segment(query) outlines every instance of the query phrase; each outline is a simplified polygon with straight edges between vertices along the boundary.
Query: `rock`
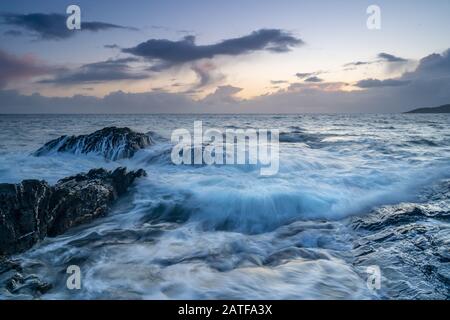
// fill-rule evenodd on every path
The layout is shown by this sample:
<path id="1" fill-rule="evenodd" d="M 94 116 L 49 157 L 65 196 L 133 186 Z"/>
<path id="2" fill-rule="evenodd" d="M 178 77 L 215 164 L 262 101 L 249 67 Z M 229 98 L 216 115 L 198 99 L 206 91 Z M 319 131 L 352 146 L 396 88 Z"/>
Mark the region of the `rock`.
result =
<path id="1" fill-rule="evenodd" d="M 0 255 L 14 254 L 30 248 L 37 242 L 48 236 L 55 236 L 61 234 L 70 228 L 90 221 L 107 213 L 110 206 L 118 197 L 125 193 L 136 178 L 146 175 L 145 170 L 127 172 L 125 168 L 119 168 L 113 171 L 108 171 L 104 169 L 94 169 L 85 174 L 80 174 L 60 180 L 55 186 L 49 186 L 45 181 L 31 180 L 26 180 L 19 184 L 0 184 Z"/>
<path id="2" fill-rule="evenodd" d="M 134 182 L 135 178 L 143 176 L 146 174 L 144 170 L 140 170 L 127 173 L 126 168 L 119 168 L 111 172 L 101 169 L 95 169 L 90 171 L 86 174 L 81 174 L 61 180 L 54 186 L 50 204 L 51 210 L 51 216 L 55 218 L 48 233 L 49 236 L 55 236 L 63 233 L 74 226 L 91 221 L 96 218 L 106 214 L 111 203 L 127 191 L 128 187 Z"/>
<path id="3" fill-rule="evenodd" d="M 51 219 L 49 207 L 50 196 L 52 192 L 50 187 L 45 181 L 31 180 L 25 180 L 19 184 L 0 184 L 0 253 L 8 253 L 19 252 L 29 248 L 35 243 L 45 237 L 47 233 L 49 223 Z"/>
<path id="4" fill-rule="evenodd" d="M 152 144 L 153 142 L 149 135 L 142 133 L 135 132 L 127 127 L 122 128 L 112 127 L 107 127 L 87 135 L 73 136 L 62 136 L 47 143 L 33 154 L 36 156 L 40 156 L 53 153 L 64 152 L 76 154 L 82 154 L 93 153 L 101 155 L 105 158 L 111 160 L 115 160 L 123 158 L 131 158 L 135 152 Z"/>
<path id="5" fill-rule="evenodd" d="M 22 271 L 22 268 L 19 262 L 8 259 L 5 257 L 0 256 L 0 275 L 1 275 L 12 270 L 18 271 Z"/>
<path id="6" fill-rule="evenodd" d="M 20 273 L 17 273 L 7 281 L 5 286 L 8 291 L 13 294 L 27 294 L 36 297 L 45 293 L 49 291 L 53 286 L 49 283 L 45 282 L 40 279 L 35 275 L 24 276 Z"/>

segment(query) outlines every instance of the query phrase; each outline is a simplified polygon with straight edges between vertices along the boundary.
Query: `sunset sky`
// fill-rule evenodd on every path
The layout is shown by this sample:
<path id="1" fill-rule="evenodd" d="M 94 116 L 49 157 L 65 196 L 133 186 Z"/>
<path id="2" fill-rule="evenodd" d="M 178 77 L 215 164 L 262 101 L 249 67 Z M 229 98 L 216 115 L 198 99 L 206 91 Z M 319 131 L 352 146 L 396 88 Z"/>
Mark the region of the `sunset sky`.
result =
<path id="1" fill-rule="evenodd" d="M 299 1 L 232 0 L 224 1 L 182 0 L 148 1 L 27 1 L 17 0 L 0 2 L 0 113 L 72 113 L 97 112 L 101 113 L 220 112 L 288 112 L 401 112 L 412 108 L 450 103 L 450 18 L 450 0 L 420 1 Z M 81 9 L 81 30 L 69 31 L 66 26 L 66 7 L 76 3 Z M 366 25 L 368 5 L 377 4 L 381 10 L 381 30 L 369 30 Z"/>

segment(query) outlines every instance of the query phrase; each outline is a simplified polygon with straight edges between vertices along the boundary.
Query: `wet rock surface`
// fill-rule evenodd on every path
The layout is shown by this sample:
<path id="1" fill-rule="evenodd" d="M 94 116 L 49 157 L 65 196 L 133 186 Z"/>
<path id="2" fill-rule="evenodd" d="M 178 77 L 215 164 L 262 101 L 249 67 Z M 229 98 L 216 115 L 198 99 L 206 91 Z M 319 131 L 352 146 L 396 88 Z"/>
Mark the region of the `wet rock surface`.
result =
<path id="1" fill-rule="evenodd" d="M 9 299 L 21 299 L 38 298 L 53 288 L 52 284 L 44 281 L 38 276 L 34 274 L 26 274 L 23 269 L 19 261 L 9 259 L 5 257 L 0 257 L 0 294 Z"/>
<path id="2" fill-rule="evenodd" d="M 0 255 L 6 255 L 21 252 L 32 247 L 37 242 L 47 236 L 55 236 L 61 234 L 70 228 L 90 221 L 107 213 L 110 206 L 120 196 L 125 193 L 136 178 L 146 175 L 145 170 L 127 172 L 126 168 L 121 167 L 113 171 L 108 171 L 104 169 L 94 169 L 84 174 L 80 174 L 60 180 L 55 186 L 49 186 L 45 181 L 33 180 L 26 180 L 19 184 L 0 184 Z"/>
<path id="3" fill-rule="evenodd" d="M 31 180 L 25 180 L 19 184 L 0 184 L 0 255 L 20 252 L 29 248 L 34 244 L 45 237 L 52 219 L 49 204 L 52 192 L 51 188 L 45 181 Z"/>
<path id="4" fill-rule="evenodd" d="M 36 297 L 49 291 L 52 287 L 52 285 L 46 282 L 42 281 L 39 277 L 35 275 L 31 275 L 25 276 L 20 273 L 15 273 L 6 283 L 6 288 L 10 293 L 15 294 L 26 294 L 31 295 Z"/>
<path id="5" fill-rule="evenodd" d="M 450 299 L 450 181 L 446 181 L 440 185 L 432 187 L 425 194 L 423 199 L 427 203 L 407 203 L 382 207 L 367 215 L 353 218 L 352 225 L 358 235 L 354 241 L 353 253 L 355 258 L 354 263 L 357 266 L 379 265 L 382 275 L 381 288 L 379 294 L 381 298 L 416 299 Z"/>
<path id="6" fill-rule="evenodd" d="M 147 134 L 136 132 L 126 127 L 122 128 L 114 127 L 107 127 L 87 135 L 73 136 L 69 136 L 65 135 L 48 142 L 34 153 L 35 156 L 41 156 L 50 154 L 63 152 L 77 154 L 84 154 L 93 153 L 101 155 L 105 158 L 111 160 L 115 160 L 123 158 L 131 158 L 137 151 L 146 147 L 153 143 L 151 137 Z"/>

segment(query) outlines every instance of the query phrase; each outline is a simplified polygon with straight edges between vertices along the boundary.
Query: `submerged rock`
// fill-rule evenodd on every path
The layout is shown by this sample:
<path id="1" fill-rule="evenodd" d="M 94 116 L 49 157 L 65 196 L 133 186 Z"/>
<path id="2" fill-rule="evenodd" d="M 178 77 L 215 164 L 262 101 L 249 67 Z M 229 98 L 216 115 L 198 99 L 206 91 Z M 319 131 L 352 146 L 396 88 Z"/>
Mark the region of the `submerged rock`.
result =
<path id="1" fill-rule="evenodd" d="M 126 192 L 135 179 L 146 174 L 144 170 L 127 172 L 125 168 L 119 168 L 113 171 L 108 171 L 104 169 L 94 169 L 85 174 L 80 174 L 60 180 L 55 186 L 49 186 L 45 181 L 31 180 L 26 180 L 19 184 L 0 184 L 0 255 L 12 254 L 20 252 L 30 248 L 37 242 L 47 236 L 56 236 L 75 226 L 88 222 L 107 213 L 110 205 L 121 195 Z"/>
<path id="2" fill-rule="evenodd" d="M 22 271 L 22 267 L 21 267 L 19 262 L 11 260 L 3 256 L 0 256 L 0 275 L 12 271 Z"/>
<path id="3" fill-rule="evenodd" d="M 49 291 L 53 286 L 49 283 L 42 281 L 38 276 L 34 275 L 25 276 L 20 273 L 16 273 L 7 281 L 5 286 L 8 291 L 13 294 L 27 294 L 32 296 L 37 297 Z"/>
<path id="4" fill-rule="evenodd" d="M 111 160 L 115 160 L 123 158 L 131 158 L 135 152 L 152 144 L 153 142 L 149 135 L 142 133 L 135 132 L 127 127 L 122 128 L 112 127 L 107 127 L 87 135 L 73 136 L 69 136 L 65 135 L 48 142 L 34 153 L 35 157 L 59 152 L 64 152 L 76 154 L 82 154 L 93 153 L 101 155 L 105 158 Z"/>

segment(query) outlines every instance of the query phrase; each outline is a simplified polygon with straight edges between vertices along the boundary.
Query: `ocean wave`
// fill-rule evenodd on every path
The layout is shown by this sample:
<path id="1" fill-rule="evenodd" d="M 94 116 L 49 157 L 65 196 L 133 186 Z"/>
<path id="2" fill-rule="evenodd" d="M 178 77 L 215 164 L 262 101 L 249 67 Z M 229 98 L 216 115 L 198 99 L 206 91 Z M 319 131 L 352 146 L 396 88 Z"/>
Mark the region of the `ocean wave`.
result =
<path id="1" fill-rule="evenodd" d="M 206 166 L 193 168 L 192 166 L 174 166 L 163 175 L 159 173 L 162 169 L 147 167 L 148 175 L 158 174 L 159 178 L 157 187 L 151 177 L 137 189 L 137 196 L 143 199 L 151 193 L 159 201 L 146 203 L 139 209 L 147 212 L 146 221 L 184 222 L 189 221 L 196 221 L 206 230 L 224 230 L 241 232 L 250 234 L 267 232 L 296 220 L 321 219 L 337 220 L 347 216 L 364 213 L 376 206 L 414 199 L 418 197 L 418 190 L 425 185 L 445 176 L 450 172 L 448 165 L 418 169 L 412 169 L 408 172 L 400 172 L 363 171 L 358 175 L 353 174 L 337 179 L 325 174 L 330 168 L 314 161 L 310 162 L 306 161 L 282 161 L 279 176 L 260 178 L 258 171 L 239 166 Z M 334 170 L 339 167 L 344 171 L 347 166 L 346 161 L 329 160 L 333 162 Z M 158 189 L 162 196 L 158 199 L 154 191 Z M 316 169 L 316 174 L 304 174 Z M 290 181 L 284 177 L 290 175 Z"/>

